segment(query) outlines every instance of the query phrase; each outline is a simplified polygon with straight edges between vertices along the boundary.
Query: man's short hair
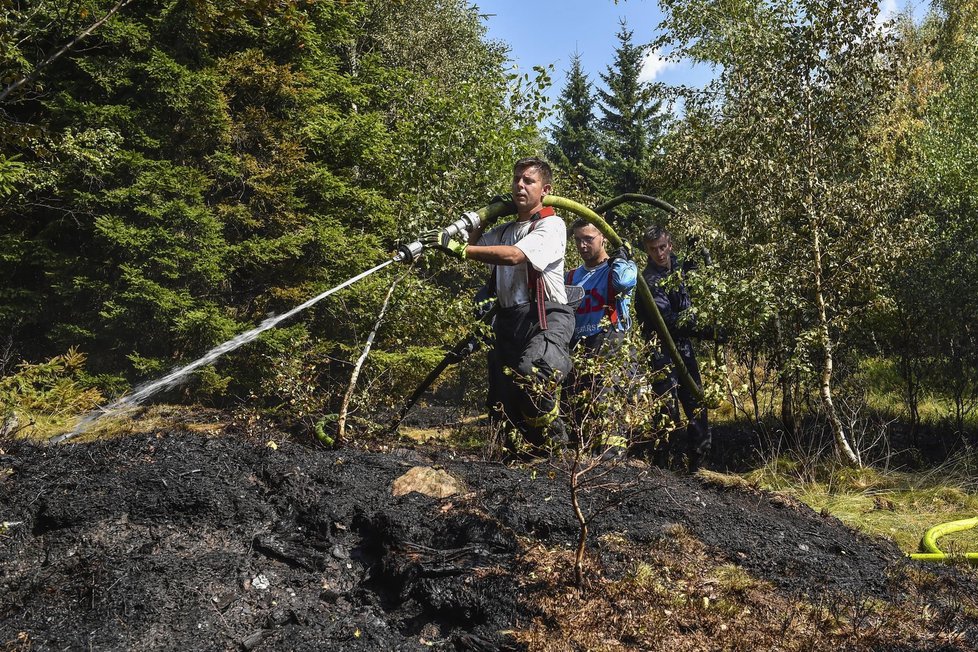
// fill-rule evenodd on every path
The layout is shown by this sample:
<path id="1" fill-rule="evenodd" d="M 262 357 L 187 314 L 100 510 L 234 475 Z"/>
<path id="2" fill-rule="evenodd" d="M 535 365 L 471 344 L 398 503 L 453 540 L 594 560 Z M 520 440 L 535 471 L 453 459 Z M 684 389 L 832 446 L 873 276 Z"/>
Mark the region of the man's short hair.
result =
<path id="1" fill-rule="evenodd" d="M 571 230 L 574 231 L 579 228 L 590 226 L 595 226 L 591 222 L 584 218 L 577 218 L 572 222 L 571 226 Z"/>
<path id="2" fill-rule="evenodd" d="M 664 236 L 671 241 L 671 235 L 667 229 L 660 225 L 654 225 L 645 230 L 643 237 L 643 242 L 652 242 Z"/>
<path id="3" fill-rule="evenodd" d="M 519 160 L 514 164 L 513 171 L 515 175 L 529 168 L 537 169 L 540 173 L 541 179 L 544 185 L 552 185 L 553 181 L 553 175 L 551 165 L 542 159 L 535 157 L 527 157 Z"/>

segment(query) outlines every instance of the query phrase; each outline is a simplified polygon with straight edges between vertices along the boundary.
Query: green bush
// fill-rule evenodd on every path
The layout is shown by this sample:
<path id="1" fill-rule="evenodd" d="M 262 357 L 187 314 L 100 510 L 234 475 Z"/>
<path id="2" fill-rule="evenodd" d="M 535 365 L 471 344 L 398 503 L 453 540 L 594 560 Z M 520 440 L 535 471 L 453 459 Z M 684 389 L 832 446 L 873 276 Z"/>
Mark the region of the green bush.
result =
<path id="1" fill-rule="evenodd" d="M 21 362 L 13 373 L 0 378 L 0 415 L 5 417 L 14 411 L 30 415 L 69 416 L 92 410 L 105 399 L 101 392 L 84 381 L 82 371 L 86 358 L 85 354 L 71 348 L 66 353 L 40 363 Z"/>

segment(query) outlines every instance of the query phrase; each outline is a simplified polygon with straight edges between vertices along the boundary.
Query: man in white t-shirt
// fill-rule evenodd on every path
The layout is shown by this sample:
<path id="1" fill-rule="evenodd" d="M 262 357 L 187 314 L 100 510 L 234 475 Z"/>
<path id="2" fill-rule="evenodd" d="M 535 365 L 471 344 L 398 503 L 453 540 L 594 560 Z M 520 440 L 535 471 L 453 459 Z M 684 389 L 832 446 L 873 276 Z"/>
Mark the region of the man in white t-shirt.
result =
<path id="1" fill-rule="evenodd" d="M 558 417 L 557 387 L 571 370 L 569 347 L 575 324 L 574 311 L 568 306 L 564 285 L 563 259 L 566 245 L 566 226 L 550 207 L 544 207 L 542 200 L 552 189 L 552 172 L 548 163 L 538 158 L 526 158 L 515 162 L 511 195 L 517 210 L 517 219 L 483 233 L 481 228 L 469 233 L 469 244 L 446 238 L 441 231 L 432 231 L 421 236 L 424 243 L 460 257 L 487 263 L 493 268 L 490 290 L 497 298 L 500 309 L 494 323 L 494 345 L 490 355 L 490 412 L 513 425 L 531 453 L 538 453 L 549 444 L 561 445 L 560 437 L 551 426 Z M 510 446 L 519 447 L 520 442 L 510 440 Z"/>

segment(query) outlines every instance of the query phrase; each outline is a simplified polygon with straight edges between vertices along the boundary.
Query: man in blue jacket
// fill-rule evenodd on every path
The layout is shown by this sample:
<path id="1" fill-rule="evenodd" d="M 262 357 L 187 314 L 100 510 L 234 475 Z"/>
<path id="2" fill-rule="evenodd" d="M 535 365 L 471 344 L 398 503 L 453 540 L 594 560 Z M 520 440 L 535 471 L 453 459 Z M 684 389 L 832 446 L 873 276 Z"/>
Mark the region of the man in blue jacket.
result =
<path id="1" fill-rule="evenodd" d="M 588 352 L 597 352 L 606 341 L 620 341 L 631 326 L 630 306 L 632 293 L 637 279 L 637 266 L 630 258 L 627 247 L 617 249 L 612 257 L 606 250 L 604 237 L 597 228 L 584 219 L 577 219 L 572 226 L 575 247 L 584 264 L 567 273 L 566 284 L 581 286 L 584 291 L 584 298 L 576 310 L 576 324 L 571 347 L 580 343 Z"/>
<path id="2" fill-rule="evenodd" d="M 627 246 L 620 248 L 611 255 L 606 251 L 604 237 L 597 228 L 584 219 L 578 219 L 572 225 L 575 246 L 584 264 L 566 274 L 566 284 L 583 287 L 584 297 L 576 310 L 576 322 L 571 347 L 580 346 L 590 355 L 599 355 L 609 358 L 617 349 L 631 325 L 630 305 L 632 294 L 637 278 L 637 265 L 631 260 Z M 586 390 L 601 394 L 606 380 L 620 380 L 629 375 L 612 371 L 604 380 L 589 374 L 577 374 L 571 388 L 575 393 Z M 614 457 L 624 452 L 628 443 L 623 431 L 605 433 L 599 445 L 606 457 Z"/>

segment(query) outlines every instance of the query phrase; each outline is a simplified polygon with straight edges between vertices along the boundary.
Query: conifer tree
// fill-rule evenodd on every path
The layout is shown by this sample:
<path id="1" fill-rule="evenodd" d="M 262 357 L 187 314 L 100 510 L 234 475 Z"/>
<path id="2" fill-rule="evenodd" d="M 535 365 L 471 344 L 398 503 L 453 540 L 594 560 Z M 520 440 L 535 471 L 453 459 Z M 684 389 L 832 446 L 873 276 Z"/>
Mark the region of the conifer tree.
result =
<path id="1" fill-rule="evenodd" d="M 581 176 L 588 187 L 593 190 L 599 159 L 599 150 L 595 120 L 592 110 L 594 99 L 591 83 L 582 67 L 579 53 L 575 53 L 572 58 L 567 80 L 557 104 L 557 121 L 552 131 L 552 139 L 547 151 L 550 160 L 559 170 Z"/>
<path id="2" fill-rule="evenodd" d="M 601 191 L 609 198 L 623 193 L 646 191 L 646 180 L 654 158 L 656 143 L 660 138 L 664 120 L 661 110 L 661 101 L 653 99 L 649 84 L 640 80 L 646 47 L 632 43 L 633 32 L 623 20 L 617 36 L 619 40 L 614 61 L 601 76 L 608 90 L 598 89 L 599 104 L 602 116 L 598 123 L 603 162 Z"/>
<path id="3" fill-rule="evenodd" d="M 512 162 L 536 136 L 533 94 L 515 92 L 505 73 L 505 48 L 487 42 L 479 14 L 463 0 L 337 3 L 202 0 L 190 3 L 131 2 L 116 12 L 78 48 L 39 65 L 117 5 L 118 0 L 86 0 L 86 12 L 69 12 L 56 0 L 36 0 L 0 12 L 0 26 L 15 25 L 21 50 L 0 47 L 0 79 L 26 79 L 0 102 L 0 333 L 12 359 L 43 360 L 74 346 L 89 355 L 88 369 L 102 386 L 121 391 L 127 382 L 149 379 L 256 325 L 270 313 L 281 313 L 390 256 L 394 241 L 446 220 L 460 209 L 481 206 L 504 187 Z M 362 329 L 375 323 L 377 306 L 391 282 L 381 273 L 347 290 L 341 300 L 322 303 L 199 373 L 198 396 L 281 396 L 286 391 L 312 391 L 325 403 L 331 386 L 349 379 L 343 362 Z M 406 378 L 402 366 L 423 358 L 412 350 L 433 342 L 454 314 L 443 307 L 456 295 L 418 277 L 410 301 L 391 306 L 399 321 L 386 361 L 392 378 Z"/>

